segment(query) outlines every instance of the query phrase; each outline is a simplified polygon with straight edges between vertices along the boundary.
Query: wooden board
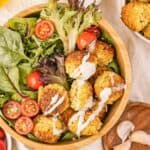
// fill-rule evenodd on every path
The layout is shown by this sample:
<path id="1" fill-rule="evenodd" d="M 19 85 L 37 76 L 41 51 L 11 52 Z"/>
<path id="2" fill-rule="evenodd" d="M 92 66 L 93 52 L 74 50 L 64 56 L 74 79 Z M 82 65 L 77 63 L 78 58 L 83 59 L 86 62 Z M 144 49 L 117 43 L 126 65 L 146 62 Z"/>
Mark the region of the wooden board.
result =
<path id="1" fill-rule="evenodd" d="M 112 150 L 114 146 L 121 144 L 121 139 L 118 137 L 117 132 L 117 128 L 120 123 L 127 120 L 132 122 L 135 126 L 134 131 L 141 130 L 149 134 L 150 134 L 150 104 L 143 103 L 139 102 L 130 102 L 127 106 L 124 112 L 119 120 L 116 124 L 103 138 L 103 146 L 105 150 Z M 137 143 L 135 143 L 133 142 L 130 149 L 133 150 L 149 150 L 150 148 L 150 146 Z"/>
<path id="2" fill-rule="evenodd" d="M 124 77 L 126 84 L 126 88 L 123 95 L 121 99 L 119 100 L 114 104 L 113 105 L 109 114 L 106 119 L 102 128 L 98 134 L 84 139 L 81 139 L 75 142 L 60 143 L 51 145 L 49 144 L 38 143 L 28 139 L 18 134 L 12 129 L 0 118 L 0 125 L 10 134 L 17 140 L 18 140 L 27 145 L 37 150 L 51 150 L 49 149 L 56 150 L 63 150 L 61 149 L 69 150 L 76 149 L 82 147 L 83 145 L 87 145 L 98 138 L 102 137 L 105 134 L 109 131 L 118 120 L 123 112 L 128 102 L 129 93 L 130 89 L 131 81 L 131 68 L 127 51 L 122 41 L 114 29 L 108 24 L 106 20 L 102 19 L 99 23 L 101 29 L 107 31 L 110 35 L 112 38 L 114 42 L 114 45 L 116 49 L 117 58 L 119 62 L 120 67 L 122 76 Z M 25 10 L 21 12 L 15 16 L 13 17 L 24 17 L 37 12 L 41 10 L 45 5 L 46 4 L 40 4 L 42 5 L 37 5 Z M 8 23 L 4 24 L 7 25 L 7 24 Z"/>

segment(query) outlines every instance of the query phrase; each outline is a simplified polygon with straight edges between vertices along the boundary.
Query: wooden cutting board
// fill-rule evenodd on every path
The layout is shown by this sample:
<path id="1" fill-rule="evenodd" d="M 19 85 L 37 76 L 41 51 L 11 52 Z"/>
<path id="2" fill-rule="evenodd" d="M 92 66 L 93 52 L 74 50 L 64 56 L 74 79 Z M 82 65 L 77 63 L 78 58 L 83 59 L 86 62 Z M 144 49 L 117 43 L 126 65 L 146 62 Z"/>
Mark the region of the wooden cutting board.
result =
<path id="1" fill-rule="evenodd" d="M 130 121 L 135 125 L 135 127 L 134 131 L 138 130 L 142 130 L 149 134 L 150 134 L 150 104 L 143 103 L 137 102 L 130 102 L 127 106 L 125 110 L 117 124 L 103 137 L 103 144 L 104 150 L 112 150 L 115 145 L 121 144 L 121 140 L 118 136 L 116 130 L 117 130 L 117 126 L 123 121 L 129 120 Z M 131 150 L 150 150 L 150 146 L 143 145 L 143 144 L 136 143 L 132 143 L 131 148 Z"/>

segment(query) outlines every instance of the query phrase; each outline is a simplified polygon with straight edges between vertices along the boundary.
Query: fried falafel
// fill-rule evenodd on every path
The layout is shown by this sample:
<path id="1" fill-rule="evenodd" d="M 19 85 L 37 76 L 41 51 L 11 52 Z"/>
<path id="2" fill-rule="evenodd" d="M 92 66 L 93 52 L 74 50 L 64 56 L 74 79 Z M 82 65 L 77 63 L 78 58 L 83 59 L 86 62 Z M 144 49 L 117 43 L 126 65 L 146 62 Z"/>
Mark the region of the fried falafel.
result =
<path id="1" fill-rule="evenodd" d="M 70 90 L 70 94 L 71 108 L 72 108 L 76 111 L 80 110 L 85 107 L 86 104 L 88 100 L 90 100 L 93 96 L 93 90 L 91 84 L 87 81 L 75 80 L 72 85 Z"/>
<path id="2" fill-rule="evenodd" d="M 121 16 L 122 16 L 121 18 L 126 25 L 132 30 L 137 32 L 141 31 L 147 26 L 150 21 L 150 5 L 149 3 L 135 2 L 131 2 L 129 3 L 122 8 Z"/>
<path id="3" fill-rule="evenodd" d="M 111 71 L 106 71 L 96 79 L 94 86 L 95 92 L 97 96 L 100 99 L 101 98 L 100 95 L 102 91 L 106 88 L 110 88 L 111 90 L 111 94 L 108 99 L 107 102 L 107 104 L 111 104 L 115 101 L 119 99 L 123 94 L 124 89 L 125 87 L 125 83 L 123 78 L 119 75 Z"/>
<path id="4" fill-rule="evenodd" d="M 43 115 L 41 115 L 37 116 L 34 120 L 34 127 L 33 132 L 34 136 L 38 138 L 41 141 L 47 143 L 56 143 L 60 137 L 63 132 L 65 131 L 65 127 L 63 123 L 57 118 L 49 117 L 47 117 Z"/>
<path id="5" fill-rule="evenodd" d="M 52 115 L 61 114 L 63 112 L 69 107 L 70 103 L 68 93 L 63 86 L 62 86 L 58 84 L 50 84 L 44 87 L 42 87 L 39 89 L 38 98 L 38 102 L 42 111 L 45 115 Z"/>
<path id="6" fill-rule="evenodd" d="M 75 51 L 73 52 L 66 57 L 65 62 L 65 68 L 68 75 L 72 78 L 77 79 L 81 79 L 86 80 L 92 76 L 95 72 L 96 70 L 97 60 L 96 56 L 85 51 Z"/>
<path id="7" fill-rule="evenodd" d="M 114 54 L 114 48 L 108 44 L 104 42 L 100 41 L 97 41 L 95 49 L 93 53 L 94 55 L 95 53 L 95 55 L 98 59 L 98 65 L 103 66 L 103 65 L 107 65 L 113 60 Z"/>

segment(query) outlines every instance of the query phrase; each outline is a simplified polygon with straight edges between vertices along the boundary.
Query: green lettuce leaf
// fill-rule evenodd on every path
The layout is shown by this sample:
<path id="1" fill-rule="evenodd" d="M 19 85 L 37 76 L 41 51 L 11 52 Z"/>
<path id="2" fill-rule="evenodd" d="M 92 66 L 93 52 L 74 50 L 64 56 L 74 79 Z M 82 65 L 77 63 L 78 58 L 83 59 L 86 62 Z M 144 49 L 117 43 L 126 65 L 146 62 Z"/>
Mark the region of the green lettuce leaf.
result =
<path id="1" fill-rule="evenodd" d="M 24 60 L 28 60 L 28 57 L 24 54 L 24 50 L 21 38 L 19 34 L 19 33 L 12 31 L 11 30 L 4 27 L 1 27 L 0 25 L 0 65 L 7 66 L 16 66 L 20 61 L 24 59 Z"/>
<path id="2" fill-rule="evenodd" d="M 23 37 L 28 37 L 32 35 L 34 30 L 35 25 L 37 21 L 37 19 L 35 18 L 21 18 L 17 17 L 17 18 L 10 19 L 8 22 L 8 27 L 14 30 L 15 31 L 16 31 Z"/>
<path id="3" fill-rule="evenodd" d="M 64 133 L 61 138 L 60 141 L 69 141 L 73 139 L 73 138 L 77 138 L 77 136 L 71 132 L 69 131 L 65 133 Z"/>
<path id="4" fill-rule="evenodd" d="M 4 104 L 5 103 L 9 100 L 10 96 L 8 93 L 6 93 L 0 92 L 0 108 L 2 108 Z"/>
<path id="5" fill-rule="evenodd" d="M 24 93 L 23 95 L 20 89 L 19 82 L 19 72 L 17 67 L 5 68 L 2 66 L 0 66 L 0 89 L 1 91 L 13 94 L 14 93 L 18 93 L 23 99 L 24 97 Z"/>
<path id="6" fill-rule="evenodd" d="M 71 8 L 66 5 L 58 3 L 57 2 L 56 0 L 49 0 L 49 3 L 48 8 L 44 9 L 41 13 L 41 18 L 50 20 L 54 23 L 55 27 L 60 39 L 63 43 L 64 48 L 64 52 L 66 55 L 71 52 L 75 50 L 77 38 L 80 33 L 84 30 L 92 25 L 97 25 L 99 22 L 101 18 L 101 13 L 97 7 L 93 4 L 91 4 L 87 9 L 83 8 L 77 7 L 79 8 Z"/>

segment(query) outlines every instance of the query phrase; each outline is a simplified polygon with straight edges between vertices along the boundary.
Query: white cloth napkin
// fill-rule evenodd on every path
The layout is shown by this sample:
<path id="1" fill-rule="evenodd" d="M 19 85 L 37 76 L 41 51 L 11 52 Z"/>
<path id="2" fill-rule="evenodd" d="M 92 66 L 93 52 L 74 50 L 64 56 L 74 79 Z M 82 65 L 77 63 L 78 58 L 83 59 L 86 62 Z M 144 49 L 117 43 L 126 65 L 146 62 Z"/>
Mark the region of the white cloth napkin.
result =
<path id="1" fill-rule="evenodd" d="M 150 44 L 148 44 L 140 39 L 131 31 L 123 24 L 120 18 L 120 13 L 124 0 L 103 0 L 101 4 L 101 9 L 103 13 L 103 17 L 109 22 L 118 33 L 124 42 L 126 46 L 129 53 L 131 63 L 132 67 L 132 88 L 130 96 L 130 100 L 135 101 L 141 101 L 145 102 L 150 103 Z M 0 8 L 0 25 L 2 25 L 10 18 L 15 14 L 23 9 L 39 3 L 47 2 L 47 0 L 10 0 L 10 3 L 6 6 L 2 8 Z M 102 150 L 101 138 L 97 140 L 88 146 L 82 148 L 82 150 L 91 150 L 89 149 L 96 150 Z M 14 150 L 29 150 L 29 149 L 25 147 L 25 146 L 18 142 L 14 141 L 13 146 L 14 144 Z M 90 3 L 90 2 L 94 0 L 86 0 L 86 4 Z M 96 0 L 99 1 L 101 0 Z"/>

